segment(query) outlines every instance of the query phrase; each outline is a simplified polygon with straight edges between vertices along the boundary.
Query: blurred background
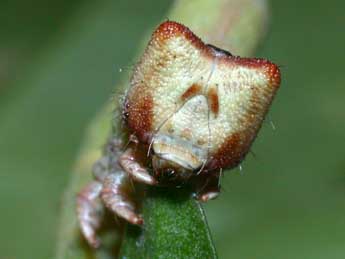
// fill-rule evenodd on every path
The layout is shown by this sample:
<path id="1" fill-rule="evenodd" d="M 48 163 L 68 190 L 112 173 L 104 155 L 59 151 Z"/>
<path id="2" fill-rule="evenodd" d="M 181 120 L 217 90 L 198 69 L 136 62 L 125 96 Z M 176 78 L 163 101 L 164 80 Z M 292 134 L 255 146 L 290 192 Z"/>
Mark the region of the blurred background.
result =
<path id="1" fill-rule="evenodd" d="M 71 1 L 14 0 L 0 2 L 0 245 L 0 259 L 33 259 L 53 257 L 61 196 L 66 186 L 85 128 L 103 104 L 109 100 L 114 87 L 121 77 L 121 70 L 128 70 L 134 62 L 135 50 L 146 31 L 166 19 L 165 15 L 172 1 L 147 0 L 143 1 L 99 1 L 83 0 Z M 272 13 L 270 31 L 266 41 L 258 51 L 257 56 L 266 57 L 282 66 L 282 86 L 273 104 L 270 115 L 253 147 L 255 156 L 249 155 L 243 164 L 241 172 L 237 169 L 227 173 L 222 183 L 224 190 L 220 198 L 205 205 L 210 226 L 220 258 L 310 259 L 345 258 L 345 37 L 345 2 L 339 0 L 319 1 L 292 1 L 271 1 Z M 269 124 L 270 119 L 274 123 L 275 129 Z"/>

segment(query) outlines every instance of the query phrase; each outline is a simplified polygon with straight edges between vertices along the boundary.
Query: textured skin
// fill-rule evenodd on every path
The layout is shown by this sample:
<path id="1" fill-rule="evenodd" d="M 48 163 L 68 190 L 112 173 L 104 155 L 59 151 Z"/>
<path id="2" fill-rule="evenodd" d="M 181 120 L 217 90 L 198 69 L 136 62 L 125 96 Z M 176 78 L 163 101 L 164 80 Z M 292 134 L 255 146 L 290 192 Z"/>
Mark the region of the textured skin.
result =
<path id="1" fill-rule="evenodd" d="M 234 57 L 229 53 L 205 44 L 186 27 L 175 22 L 168 21 L 160 25 L 153 34 L 145 53 L 136 67 L 131 80 L 131 87 L 127 95 L 125 110 L 127 124 L 130 131 L 138 137 L 140 142 L 149 144 L 154 136 L 162 135 L 187 141 L 183 148 L 188 149 L 190 145 L 205 150 L 207 154 L 194 159 L 193 164 L 196 168 L 206 163 L 205 169 L 211 170 L 223 168 L 232 168 L 242 161 L 256 136 L 280 83 L 280 75 L 279 68 L 274 64 L 264 59 Z M 188 160 L 193 160 L 193 152 L 187 152 Z M 156 149 L 162 148 L 158 142 Z"/>

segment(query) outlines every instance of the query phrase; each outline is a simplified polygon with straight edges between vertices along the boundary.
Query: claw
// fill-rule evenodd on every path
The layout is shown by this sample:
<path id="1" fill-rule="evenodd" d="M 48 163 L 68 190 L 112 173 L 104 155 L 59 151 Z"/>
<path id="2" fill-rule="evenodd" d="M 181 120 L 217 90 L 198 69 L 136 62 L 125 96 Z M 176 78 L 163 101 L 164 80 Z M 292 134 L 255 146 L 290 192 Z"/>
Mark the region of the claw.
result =
<path id="1" fill-rule="evenodd" d="M 217 198 L 220 193 L 218 191 L 214 191 L 212 192 L 208 192 L 201 195 L 197 196 L 197 200 L 198 200 L 202 202 L 206 202 L 213 199 Z"/>
<path id="2" fill-rule="evenodd" d="M 123 155 L 119 158 L 119 162 L 121 166 L 135 181 L 144 183 L 150 185 L 156 185 L 157 183 L 156 179 L 149 174 L 147 170 L 136 161 L 135 156 L 135 152 L 130 148 L 128 148 Z"/>
<path id="3" fill-rule="evenodd" d="M 200 186 L 198 191 L 196 195 L 195 194 L 196 199 L 202 202 L 206 202 L 210 200 L 214 199 L 218 197 L 220 193 L 220 184 L 221 174 L 222 170 L 218 172 L 213 172 L 213 174 L 210 174 L 206 176 L 203 177 L 205 178 L 200 178 L 199 186 Z"/>
<path id="4" fill-rule="evenodd" d="M 100 227 L 101 221 L 101 217 L 100 213 L 98 213 L 102 205 L 98 198 L 102 188 L 102 184 L 98 182 L 93 181 L 79 192 L 77 196 L 77 215 L 81 230 L 83 235 L 87 241 L 92 247 L 97 248 L 100 246 L 100 240 L 96 234 L 96 230 Z"/>
<path id="5" fill-rule="evenodd" d="M 142 217 L 135 212 L 135 202 L 130 199 L 133 190 L 131 185 L 130 180 L 125 172 L 121 171 L 116 172 L 111 174 L 106 177 L 104 183 L 103 188 L 101 192 L 101 197 L 103 201 L 107 208 L 114 212 L 115 214 L 129 222 L 136 225 L 140 225 L 144 223 Z"/>

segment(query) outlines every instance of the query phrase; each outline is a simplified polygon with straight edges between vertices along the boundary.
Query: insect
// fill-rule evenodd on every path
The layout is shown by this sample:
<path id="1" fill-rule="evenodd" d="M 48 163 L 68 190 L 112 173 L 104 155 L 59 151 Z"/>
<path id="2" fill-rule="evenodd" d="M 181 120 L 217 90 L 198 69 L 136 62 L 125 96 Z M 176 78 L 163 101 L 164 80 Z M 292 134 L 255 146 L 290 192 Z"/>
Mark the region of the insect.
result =
<path id="1" fill-rule="evenodd" d="M 128 136 L 129 143 L 125 145 L 117 138 L 111 139 L 107 145 L 105 155 L 95 164 L 94 171 L 95 180 L 81 190 L 77 197 L 77 213 L 82 233 L 91 246 L 97 247 L 101 244 L 96 234 L 103 217 L 97 212 L 104 206 L 118 216 L 133 224 L 141 225 L 144 221 L 137 211 L 135 181 L 146 185 L 175 186 L 188 183 L 193 186 L 195 198 L 204 202 L 216 198 L 220 191 L 219 180 L 222 170 L 236 167 L 248 153 L 280 84 L 280 72 L 278 66 L 265 59 L 253 58 L 242 58 L 231 54 L 214 46 L 206 44 L 183 25 L 172 21 L 168 21 L 161 24 L 154 32 L 142 57 L 134 69 L 122 108 L 122 116 Z"/>

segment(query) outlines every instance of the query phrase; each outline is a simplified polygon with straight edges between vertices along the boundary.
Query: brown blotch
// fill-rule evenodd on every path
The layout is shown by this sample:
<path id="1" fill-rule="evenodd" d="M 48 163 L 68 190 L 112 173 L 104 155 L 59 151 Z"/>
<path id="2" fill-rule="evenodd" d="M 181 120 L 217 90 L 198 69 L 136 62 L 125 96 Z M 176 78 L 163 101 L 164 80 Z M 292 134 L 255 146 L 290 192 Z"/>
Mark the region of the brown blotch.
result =
<path id="1" fill-rule="evenodd" d="M 241 132 L 237 132 L 228 137 L 223 143 L 216 153 L 211 155 L 211 158 L 207 165 L 207 170 L 214 170 L 222 168 L 228 168 L 230 169 L 235 167 L 242 161 L 249 150 L 253 137 Z"/>
<path id="2" fill-rule="evenodd" d="M 193 84 L 181 95 L 181 99 L 184 101 L 185 101 L 198 94 L 201 90 L 201 86 L 195 83 Z"/>
<path id="3" fill-rule="evenodd" d="M 139 87 L 133 94 L 134 95 L 129 95 L 128 101 L 126 103 L 125 112 L 127 116 L 126 121 L 128 127 L 131 132 L 134 132 L 141 142 L 145 142 L 148 134 L 152 131 L 151 126 L 152 128 L 153 111 L 152 113 L 153 107 L 153 101 L 152 96 L 144 91 L 143 87 Z"/>
<path id="4" fill-rule="evenodd" d="M 217 116 L 219 111 L 219 102 L 217 90 L 214 88 L 210 88 L 212 89 L 209 89 L 208 93 L 207 93 L 209 105 L 212 112 Z"/>

